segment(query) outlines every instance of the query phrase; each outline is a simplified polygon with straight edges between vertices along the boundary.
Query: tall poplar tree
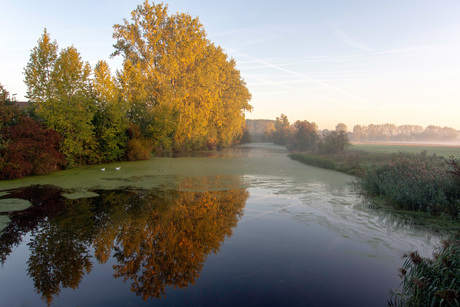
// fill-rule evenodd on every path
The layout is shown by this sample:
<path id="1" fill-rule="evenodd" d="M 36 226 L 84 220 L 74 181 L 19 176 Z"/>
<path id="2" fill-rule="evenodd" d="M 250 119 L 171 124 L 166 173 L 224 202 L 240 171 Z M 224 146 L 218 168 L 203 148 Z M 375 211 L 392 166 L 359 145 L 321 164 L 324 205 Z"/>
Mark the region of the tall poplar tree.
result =
<path id="1" fill-rule="evenodd" d="M 124 59 L 124 69 L 119 75 L 124 94 L 131 109 L 130 116 L 140 126 L 144 133 L 154 141 L 156 147 L 161 147 L 165 149 L 184 150 L 199 149 L 210 143 L 214 145 L 228 145 L 235 141 L 242 131 L 245 110 L 251 110 L 249 103 L 250 95 L 233 61 L 229 61 L 221 49 L 213 46 L 206 37 L 204 29 L 198 19 L 183 13 L 169 16 L 166 5 L 161 4 L 155 5 L 146 1 L 132 12 L 132 20 L 114 26 L 115 50 L 114 55 L 122 55 Z"/>
<path id="2" fill-rule="evenodd" d="M 98 153 L 101 157 L 103 161 L 113 161 L 121 159 L 123 155 L 125 146 L 127 139 L 125 132 L 128 126 L 126 115 L 126 106 L 121 103 L 120 95 L 120 91 L 106 61 L 99 61 L 94 68 L 94 77 L 92 83 L 92 89 L 95 101 L 95 105 L 96 109 L 93 121 L 98 145 Z"/>
<path id="3" fill-rule="evenodd" d="M 95 141 L 92 122 L 95 110 L 93 101 L 90 94 L 90 78 L 91 68 L 89 64 L 82 61 L 81 57 L 75 47 L 71 46 L 61 51 L 59 56 L 56 61 L 52 76 L 52 82 L 56 90 L 56 100 L 49 102 L 50 108 L 46 111 L 38 114 L 44 117 L 49 125 L 64 137 L 63 145 L 61 146 L 61 150 L 71 166 L 80 165 L 97 162 L 98 158 L 95 152 Z"/>
<path id="4" fill-rule="evenodd" d="M 95 142 L 92 121 L 95 109 L 90 93 L 90 78 L 91 68 L 88 62 L 83 62 L 76 48 L 72 46 L 64 49 L 58 53 L 58 46 L 56 42 L 52 42 L 46 28 L 38 43 L 32 50 L 30 59 L 25 69 L 25 82 L 28 87 L 27 95 L 35 111 L 36 115 L 44 121 L 46 125 L 59 133 L 63 138 L 61 149 L 70 167 L 99 161 L 95 151 Z"/>
<path id="5" fill-rule="evenodd" d="M 24 71 L 25 79 L 25 83 L 28 88 L 26 96 L 35 107 L 45 108 L 45 104 L 54 100 L 56 95 L 54 86 L 52 80 L 52 75 L 58 55 L 58 45 L 56 41 L 51 41 L 51 38 L 45 27 L 43 34 L 38 41 L 38 45 L 32 49 L 30 59 Z"/>
<path id="6" fill-rule="evenodd" d="M 272 135 L 273 143 L 280 145 L 285 145 L 288 143 L 291 132 L 291 126 L 288 119 L 286 115 L 282 114 L 281 115 L 281 116 L 276 118 L 276 120 L 274 126 L 274 130 L 272 131 Z"/>

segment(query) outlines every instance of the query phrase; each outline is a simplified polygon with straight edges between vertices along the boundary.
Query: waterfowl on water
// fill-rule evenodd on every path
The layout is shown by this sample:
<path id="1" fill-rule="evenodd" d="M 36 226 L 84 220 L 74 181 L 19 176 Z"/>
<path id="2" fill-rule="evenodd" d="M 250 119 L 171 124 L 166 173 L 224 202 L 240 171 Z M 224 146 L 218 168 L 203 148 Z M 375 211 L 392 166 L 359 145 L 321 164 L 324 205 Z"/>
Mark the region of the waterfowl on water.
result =
<path id="1" fill-rule="evenodd" d="M 105 168 L 101 168 L 101 171 L 105 171 Z"/>
<path id="2" fill-rule="evenodd" d="M 122 168 L 120 167 L 115 167 L 115 170 L 120 170 Z"/>

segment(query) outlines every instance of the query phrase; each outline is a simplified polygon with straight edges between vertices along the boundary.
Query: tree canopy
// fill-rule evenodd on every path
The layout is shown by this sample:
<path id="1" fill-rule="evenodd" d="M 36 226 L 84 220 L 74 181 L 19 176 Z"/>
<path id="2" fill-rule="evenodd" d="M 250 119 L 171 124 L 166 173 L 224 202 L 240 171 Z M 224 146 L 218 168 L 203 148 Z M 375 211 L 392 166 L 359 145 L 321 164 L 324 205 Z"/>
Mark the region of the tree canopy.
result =
<path id="1" fill-rule="evenodd" d="M 81 58 L 80 54 L 74 46 L 59 49 L 57 42 L 52 40 L 46 29 L 31 52 L 30 58 L 24 70 L 25 82 L 27 86 L 27 97 L 31 102 L 30 115 L 33 119 L 46 125 L 47 129 L 57 132 L 62 138 L 58 148 L 65 158 L 67 167 L 126 159 L 148 159 L 152 151 L 157 154 L 167 151 L 173 152 L 219 148 L 237 144 L 242 137 L 246 111 L 251 111 L 253 107 L 249 103 L 251 96 L 234 60 L 229 58 L 222 48 L 209 41 L 200 20 L 185 13 L 168 14 L 168 5 L 145 2 L 132 11 L 131 19 L 115 25 L 113 36 L 115 40 L 113 56 L 123 56 L 122 68 L 113 75 L 106 61 L 99 61 L 93 68 Z"/>
<path id="2" fill-rule="evenodd" d="M 130 108 L 131 120 L 140 126 L 143 133 L 154 141 L 154 146 L 175 151 L 201 149 L 205 147 L 229 146 L 241 137 L 244 123 L 244 112 L 253 110 L 248 102 L 252 98 L 233 60 L 228 58 L 221 48 L 211 43 L 207 38 L 203 27 L 198 18 L 194 18 L 184 13 L 168 15 L 167 5 L 159 4 L 155 5 L 146 1 L 133 11 L 131 21 L 125 19 L 123 24 L 114 25 L 114 37 L 117 41 L 113 55 L 122 55 L 124 60 L 123 69 L 118 75 L 126 101 Z"/>

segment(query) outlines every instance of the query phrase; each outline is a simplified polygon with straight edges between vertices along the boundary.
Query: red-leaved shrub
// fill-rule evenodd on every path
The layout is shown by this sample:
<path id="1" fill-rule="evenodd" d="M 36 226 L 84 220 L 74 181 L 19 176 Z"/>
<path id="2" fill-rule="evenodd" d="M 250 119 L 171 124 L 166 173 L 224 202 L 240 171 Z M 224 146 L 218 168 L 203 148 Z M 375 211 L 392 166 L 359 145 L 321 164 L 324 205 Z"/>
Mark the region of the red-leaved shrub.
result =
<path id="1" fill-rule="evenodd" d="M 0 166 L 0 179 L 9 179 L 20 178 L 31 175 L 39 175 L 58 170 L 65 164 L 65 160 L 63 156 L 59 151 L 59 145 L 61 141 L 60 135 L 55 131 L 43 126 L 27 116 L 22 115 L 14 125 L 3 127 L 0 132 L 6 142 L 0 150 L 0 156 L 4 162 Z"/>

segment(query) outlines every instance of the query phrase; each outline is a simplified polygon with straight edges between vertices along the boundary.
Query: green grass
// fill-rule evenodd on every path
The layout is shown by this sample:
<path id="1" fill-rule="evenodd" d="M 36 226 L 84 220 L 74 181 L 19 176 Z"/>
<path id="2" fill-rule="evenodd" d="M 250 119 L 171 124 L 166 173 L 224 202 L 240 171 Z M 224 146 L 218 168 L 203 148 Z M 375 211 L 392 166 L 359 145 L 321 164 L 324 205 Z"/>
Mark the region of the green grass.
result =
<path id="1" fill-rule="evenodd" d="M 450 147 L 446 146 L 412 145 L 408 145 L 396 144 L 398 145 L 390 144 L 363 144 L 352 144 L 349 149 L 352 150 L 364 151 L 374 153 L 395 153 L 399 152 L 416 153 L 420 153 L 425 151 L 430 155 L 434 154 L 445 157 L 453 156 L 460 159 L 460 146 Z"/>

